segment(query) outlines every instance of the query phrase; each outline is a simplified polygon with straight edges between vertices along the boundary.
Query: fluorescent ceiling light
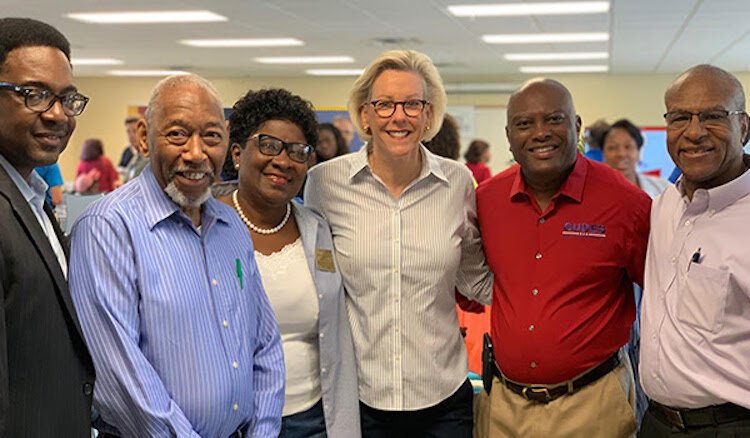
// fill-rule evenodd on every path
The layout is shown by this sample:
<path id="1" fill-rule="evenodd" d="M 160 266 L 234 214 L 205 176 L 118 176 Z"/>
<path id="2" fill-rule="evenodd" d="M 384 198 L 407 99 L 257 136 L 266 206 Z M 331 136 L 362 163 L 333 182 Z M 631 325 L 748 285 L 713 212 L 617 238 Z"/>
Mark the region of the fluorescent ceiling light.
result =
<path id="1" fill-rule="evenodd" d="M 255 58 L 255 62 L 266 64 L 316 64 L 339 63 L 350 63 L 355 61 L 352 57 L 344 56 L 301 56 L 299 57 L 263 57 Z"/>
<path id="2" fill-rule="evenodd" d="M 65 15 L 69 18 L 87 23 L 106 24 L 119 24 L 184 23 L 209 22 L 219 22 L 228 21 L 227 17 L 222 16 L 206 10 L 189 10 L 185 11 L 153 11 L 94 13 L 70 13 Z"/>
<path id="3" fill-rule="evenodd" d="M 568 53 L 511 53 L 503 55 L 505 60 L 512 61 L 548 61 L 571 60 L 583 60 L 608 59 L 609 57 L 608 52 L 570 52 Z"/>
<path id="4" fill-rule="evenodd" d="M 577 73 L 600 72 L 607 72 L 610 68 L 606 65 L 573 65 L 569 66 L 525 66 L 519 68 L 522 73 Z"/>
<path id="5" fill-rule="evenodd" d="M 180 43 L 185 45 L 197 47 L 214 48 L 253 47 L 273 47 L 300 46 L 305 45 L 303 41 L 293 38 L 249 38 L 247 39 L 201 39 L 181 40 Z"/>
<path id="6" fill-rule="evenodd" d="M 121 60 L 110 58 L 72 58 L 71 61 L 72 65 L 77 66 L 96 66 L 117 65 L 121 65 L 125 63 Z"/>
<path id="7" fill-rule="evenodd" d="M 364 69 L 309 69 L 304 71 L 307 74 L 317 76 L 358 76 L 363 73 Z"/>
<path id="8" fill-rule="evenodd" d="M 588 33 L 547 33 L 525 34 L 507 34 L 483 35 L 482 40 L 487 43 L 494 44 L 522 44 L 545 43 L 563 43 L 586 42 L 605 42 L 609 40 L 609 34 L 606 32 L 592 32 Z"/>
<path id="9" fill-rule="evenodd" d="M 610 6 L 608 1 L 579 1 L 575 2 L 550 2 L 528 3 L 483 4 L 481 5 L 460 5 L 448 6 L 448 10 L 452 15 L 460 17 L 516 16 L 535 15 L 549 15 L 582 14 L 604 13 L 608 12 Z"/>
<path id="10" fill-rule="evenodd" d="M 180 75 L 189 74 L 188 72 L 177 70 L 112 70 L 107 72 L 109 75 L 118 76 L 127 76 L 150 77 Z"/>

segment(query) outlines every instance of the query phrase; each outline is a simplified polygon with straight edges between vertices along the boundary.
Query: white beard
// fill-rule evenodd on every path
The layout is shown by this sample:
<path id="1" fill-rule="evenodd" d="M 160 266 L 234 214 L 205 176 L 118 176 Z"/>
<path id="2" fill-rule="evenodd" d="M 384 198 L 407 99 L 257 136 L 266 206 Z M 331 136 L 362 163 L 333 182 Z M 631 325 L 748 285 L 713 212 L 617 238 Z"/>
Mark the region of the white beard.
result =
<path id="1" fill-rule="evenodd" d="M 167 194 L 175 203 L 184 208 L 195 208 L 199 207 L 207 201 L 211 196 L 210 188 L 205 191 L 196 198 L 190 198 L 188 197 L 176 187 L 174 181 L 171 181 L 164 189 Z"/>

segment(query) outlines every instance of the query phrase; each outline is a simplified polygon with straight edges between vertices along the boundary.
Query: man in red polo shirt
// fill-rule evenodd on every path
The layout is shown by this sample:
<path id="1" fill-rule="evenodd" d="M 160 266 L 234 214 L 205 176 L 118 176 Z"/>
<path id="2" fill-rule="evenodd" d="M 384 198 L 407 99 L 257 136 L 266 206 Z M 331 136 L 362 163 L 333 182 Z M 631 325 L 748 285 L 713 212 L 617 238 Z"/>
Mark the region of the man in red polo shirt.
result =
<path id="1" fill-rule="evenodd" d="M 635 313 L 632 282 L 642 284 L 649 225 L 650 197 L 605 165 L 589 160 L 576 151 L 582 121 L 576 114 L 569 91 L 559 82 L 547 79 L 532 79 L 512 94 L 508 103 L 506 133 L 517 164 L 481 185 L 477 192 L 478 218 L 488 262 L 495 275 L 491 318 L 495 360 L 493 385 L 480 417 L 489 418 L 485 435 L 492 437 L 625 437 L 635 435 L 633 371 L 621 348 L 628 340 Z"/>

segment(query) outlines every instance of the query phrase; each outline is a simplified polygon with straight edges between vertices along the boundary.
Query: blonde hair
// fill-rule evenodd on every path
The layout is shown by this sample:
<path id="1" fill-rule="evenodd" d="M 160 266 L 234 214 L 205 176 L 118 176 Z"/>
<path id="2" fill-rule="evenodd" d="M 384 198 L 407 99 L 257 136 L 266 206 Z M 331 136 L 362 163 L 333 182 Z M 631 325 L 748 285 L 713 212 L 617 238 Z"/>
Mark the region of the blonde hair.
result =
<path id="1" fill-rule="evenodd" d="M 349 96 L 348 109 L 352 121 L 362 139 L 369 142 L 373 136 L 364 130 L 361 118 L 361 108 L 371 99 L 371 91 L 373 84 L 380 74 L 387 70 L 404 71 L 417 73 L 423 80 L 424 86 L 425 100 L 429 101 L 432 109 L 430 118 L 426 129 L 420 140 L 427 141 L 433 138 L 440 129 L 445 111 L 447 99 L 442 80 L 438 71 L 430 58 L 425 54 L 411 50 L 393 50 L 382 53 L 370 64 L 355 82 Z"/>

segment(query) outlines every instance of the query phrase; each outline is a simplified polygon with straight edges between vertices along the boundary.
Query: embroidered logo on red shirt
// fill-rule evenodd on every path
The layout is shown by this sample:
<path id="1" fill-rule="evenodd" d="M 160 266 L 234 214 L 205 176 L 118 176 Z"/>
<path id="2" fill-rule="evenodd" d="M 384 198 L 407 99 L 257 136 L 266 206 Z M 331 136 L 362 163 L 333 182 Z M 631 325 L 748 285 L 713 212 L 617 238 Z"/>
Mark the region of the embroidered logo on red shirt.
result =
<path id="1" fill-rule="evenodd" d="M 567 222 L 563 225 L 562 236 L 581 237 L 604 238 L 606 237 L 606 228 L 604 224 L 597 224 L 579 223 Z"/>

